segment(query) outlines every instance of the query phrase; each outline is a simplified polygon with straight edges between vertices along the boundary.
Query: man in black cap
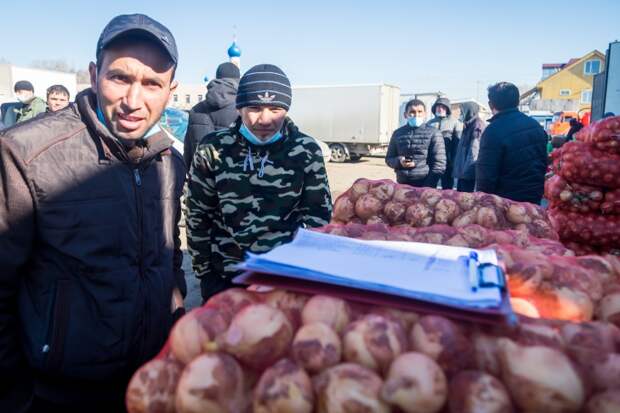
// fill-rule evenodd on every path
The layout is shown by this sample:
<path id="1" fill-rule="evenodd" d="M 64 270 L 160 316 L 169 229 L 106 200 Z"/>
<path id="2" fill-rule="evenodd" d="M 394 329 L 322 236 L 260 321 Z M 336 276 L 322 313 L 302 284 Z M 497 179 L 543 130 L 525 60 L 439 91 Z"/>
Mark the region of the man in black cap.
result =
<path id="1" fill-rule="evenodd" d="M 31 82 L 24 80 L 22 80 L 15 83 L 14 90 L 17 100 L 22 104 L 15 108 L 16 114 L 16 123 L 24 122 L 37 116 L 38 114 L 46 112 L 47 107 L 45 101 L 34 94 L 34 88 Z"/>
<path id="2" fill-rule="evenodd" d="M 262 253 L 291 240 L 299 227 L 318 227 L 328 223 L 331 216 L 331 197 L 321 149 L 314 139 L 300 132 L 287 115 L 291 102 L 291 89 L 289 79 L 276 65 L 262 64 L 249 69 L 240 80 L 236 103 L 241 117 L 231 127 L 208 135 L 198 146 L 193 161 L 188 184 L 187 211 L 188 248 L 193 259 L 193 268 L 201 283 L 202 296 L 205 300 L 214 294 L 233 285 L 231 279 L 239 273 L 234 266 L 244 259 L 245 252 Z"/>
<path id="3" fill-rule="evenodd" d="M 142 14 L 116 16 L 103 30 L 96 48 L 96 63 L 90 63 L 91 88 L 80 93 L 70 107 L 51 116 L 43 116 L 0 133 L 0 271 L 0 412 L 124 412 L 124 394 L 129 378 L 138 367 L 158 353 L 166 339 L 175 316 L 182 312 L 182 295 L 185 290 L 178 225 L 185 170 L 182 156 L 173 149 L 171 136 L 157 125 L 171 93 L 175 88 L 174 73 L 178 59 L 174 37 L 163 25 Z"/>
<path id="4" fill-rule="evenodd" d="M 236 120 L 239 115 L 235 106 L 235 102 L 240 76 L 240 72 L 237 66 L 230 62 L 226 62 L 219 65 L 216 72 L 216 78 L 208 83 L 206 99 L 195 105 L 190 112 L 188 127 L 184 141 L 184 157 L 188 171 L 191 164 L 196 147 L 205 136 L 214 131 L 227 128 Z"/>

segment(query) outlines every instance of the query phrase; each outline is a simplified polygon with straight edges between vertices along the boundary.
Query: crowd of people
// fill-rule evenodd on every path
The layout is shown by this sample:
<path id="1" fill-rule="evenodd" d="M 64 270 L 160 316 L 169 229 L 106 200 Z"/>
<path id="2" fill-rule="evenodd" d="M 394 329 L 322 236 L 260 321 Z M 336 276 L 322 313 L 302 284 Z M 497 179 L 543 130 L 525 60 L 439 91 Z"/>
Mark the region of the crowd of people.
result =
<path id="1" fill-rule="evenodd" d="M 262 253 L 291 240 L 298 227 L 321 227 L 330 221 L 332 201 L 321 149 L 313 138 L 303 133 L 287 115 L 293 102 L 289 78 L 279 67 L 269 64 L 256 65 L 242 74 L 231 62 L 219 66 L 216 77 L 209 85 L 207 99 L 192 108 L 183 157 L 173 147 L 171 134 L 158 123 L 178 81 L 174 79 L 179 56 L 174 36 L 165 26 L 143 14 L 116 16 L 103 30 L 96 45 L 96 58 L 89 66 L 91 87 L 79 93 L 69 105 L 69 92 L 60 85 L 48 89 L 47 104 L 34 96 L 33 86 L 19 81 L 15 88 L 21 105 L 8 111 L 17 124 L 0 132 L 0 364 L 0 412 L 123 412 L 124 391 L 133 371 L 160 351 L 174 321 L 184 313 L 185 281 L 180 240 L 181 198 L 184 191 L 188 246 L 204 300 L 229 287 L 246 252 Z M 394 131 L 385 162 L 396 171 L 397 182 L 418 186 L 453 188 L 463 191 L 479 190 L 522 201 L 540 202 L 546 165 L 546 135 L 540 126 L 517 110 L 518 92 L 510 83 L 500 83 L 489 88 L 489 102 L 494 114 L 488 126 L 479 118 L 477 104 L 463 104 L 457 119 L 447 99 L 440 99 L 430 108 L 435 118 L 426 123 L 426 107 L 419 99 L 408 102 L 405 111 L 406 125 Z"/>
<path id="2" fill-rule="evenodd" d="M 442 189 L 454 189 L 465 192 L 479 191 L 494 194 L 514 200 L 539 204 L 542 200 L 545 174 L 547 169 L 547 134 L 539 123 L 518 110 L 519 92 L 516 86 L 507 82 L 500 82 L 488 88 L 489 105 L 493 114 L 488 123 L 479 118 L 479 107 L 474 101 L 460 104 L 459 117 L 452 116 L 450 101 L 443 97 L 438 99 L 431 108 L 434 118 L 426 123 L 426 107 L 423 101 L 414 99 L 406 103 L 404 113 L 407 123 L 392 134 L 385 161 L 395 171 L 398 182 L 418 187 L 437 187 L 439 181 Z"/>

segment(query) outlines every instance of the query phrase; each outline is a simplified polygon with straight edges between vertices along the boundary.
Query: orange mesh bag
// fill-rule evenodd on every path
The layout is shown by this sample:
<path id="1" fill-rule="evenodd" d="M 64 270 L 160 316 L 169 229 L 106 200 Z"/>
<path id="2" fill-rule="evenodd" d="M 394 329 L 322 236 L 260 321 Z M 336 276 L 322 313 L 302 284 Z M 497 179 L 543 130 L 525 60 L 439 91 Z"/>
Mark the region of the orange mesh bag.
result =
<path id="1" fill-rule="evenodd" d="M 594 271 L 580 265 L 576 257 L 549 256 L 533 251 L 528 251 L 509 245 L 500 245 L 495 248 L 508 276 L 508 284 L 511 297 L 520 298 L 532 304 L 536 309 L 539 317 L 575 321 L 587 321 L 592 319 L 595 303 L 602 298 L 603 290 L 603 277 Z"/>
<path id="2" fill-rule="evenodd" d="M 605 195 L 603 190 L 594 186 L 575 183 L 570 183 L 559 175 L 556 175 L 545 181 L 545 198 L 549 200 L 550 207 L 574 212 L 587 213 L 600 211 Z"/>
<path id="3" fill-rule="evenodd" d="M 620 116 L 616 116 L 612 117 L 606 118 L 591 124 L 579 131 L 575 136 L 577 140 L 588 143 L 597 149 L 606 152 L 611 152 L 620 153 Z"/>
<path id="4" fill-rule="evenodd" d="M 610 188 L 620 188 L 620 155 L 599 150 L 583 142 L 576 141 L 567 143 L 551 154 L 554 172 L 563 177 L 566 181 Z"/>
<path id="5" fill-rule="evenodd" d="M 614 249 L 620 247 L 620 215 L 604 215 L 599 213 L 581 214 L 565 211 L 558 209 L 550 209 L 549 216 L 561 239 L 564 241 L 574 242 L 592 247 L 598 249 Z"/>

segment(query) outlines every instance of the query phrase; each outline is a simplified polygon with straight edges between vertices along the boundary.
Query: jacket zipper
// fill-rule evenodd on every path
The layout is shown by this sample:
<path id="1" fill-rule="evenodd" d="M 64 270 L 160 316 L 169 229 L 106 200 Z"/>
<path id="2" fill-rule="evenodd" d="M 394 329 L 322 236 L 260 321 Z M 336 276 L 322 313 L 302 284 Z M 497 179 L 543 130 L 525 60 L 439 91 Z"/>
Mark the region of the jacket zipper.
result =
<path id="1" fill-rule="evenodd" d="M 142 193 L 142 182 L 139 168 L 133 169 L 135 185 L 137 216 L 138 214 L 138 226 L 139 248 L 139 254 L 138 258 L 139 272 L 141 277 L 144 277 L 143 260 L 143 216 Z"/>
<path id="2" fill-rule="evenodd" d="M 54 296 L 54 300 L 50 317 L 50 322 L 47 340 L 42 347 L 41 351 L 46 357 L 45 363 L 46 369 L 55 370 L 60 366 L 62 359 L 62 354 L 64 347 L 67 326 L 69 319 L 68 299 L 67 296 L 69 285 L 66 280 L 61 280 L 56 283 Z"/>
<path id="3" fill-rule="evenodd" d="M 144 258 L 143 243 L 143 236 L 144 232 L 143 223 L 143 212 L 142 180 L 139 167 L 133 169 L 136 198 L 136 207 L 138 218 L 138 223 L 139 253 L 138 258 L 139 274 L 142 280 L 144 278 L 144 266 L 143 262 Z M 145 294 L 145 302 L 144 300 L 145 310 L 143 314 L 144 318 L 144 322 L 142 340 L 141 346 L 142 350 L 139 354 L 144 352 L 147 339 L 147 331 L 149 330 L 148 321 L 148 314 L 149 310 L 148 301 Z"/>

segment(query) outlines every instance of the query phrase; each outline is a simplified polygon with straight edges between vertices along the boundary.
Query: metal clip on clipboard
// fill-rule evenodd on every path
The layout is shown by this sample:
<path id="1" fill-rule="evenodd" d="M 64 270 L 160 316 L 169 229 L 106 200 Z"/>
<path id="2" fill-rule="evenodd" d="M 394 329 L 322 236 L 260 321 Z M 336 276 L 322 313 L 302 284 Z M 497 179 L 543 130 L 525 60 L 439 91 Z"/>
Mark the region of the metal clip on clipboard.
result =
<path id="1" fill-rule="evenodd" d="M 472 251 L 467 259 L 467 267 L 469 278 L 469 283 L 472 291 L 475 292 L 480 288 L 497 287 L 502 291 L 506 291 L 506 283 L 505 276 L 502 270 L 499 266 L 488 263 L 480 263 L 478 260 L 478 254 L 474 251 Z"/>

